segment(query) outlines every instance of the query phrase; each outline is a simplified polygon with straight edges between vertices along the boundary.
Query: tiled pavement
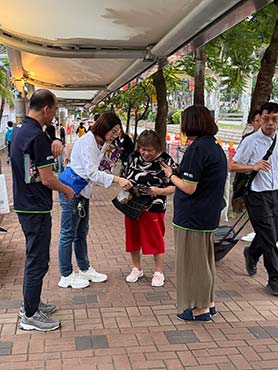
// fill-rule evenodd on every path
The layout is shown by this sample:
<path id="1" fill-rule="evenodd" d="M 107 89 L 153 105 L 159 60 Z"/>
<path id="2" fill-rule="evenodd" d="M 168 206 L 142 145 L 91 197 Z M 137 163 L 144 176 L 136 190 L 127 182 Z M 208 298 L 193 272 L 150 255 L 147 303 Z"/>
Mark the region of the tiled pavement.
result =
<path id="1" fill-rule="evenodd" d="M 123 217 L 111 206 L 111 200 L 117 189 L 116 185 L 109 190 L 96 187 L 91 203 L 90 218 L 89 252 L 92 265 L 97 269 L 108 274 L 109 278 L 106 283 L 94 284 L 83 290 L 62 289 L 57 286 L 59 276 L 57 254 L 60 210 L 55 196 L 53 215 L 53 228 L 50 269 L 44 281 L 43 299 L 54 303 L 59 307 L 55 316 L 63 321 L 61 329 L 50 333 L 26 332 L 19 330 L 17 313 L 21 298 L 24 261 L 24 238 L 14 212 L 4 218 L 2 226 L 8 228 L 8 233 L 0 236 L 0 370 L 130 370 L 148 369 L 189 370 L 278 369 L 278 298 L 268 295 L 264 287 L 266 283 L 266 275 L 261 261 L 256 277 L 251 278 L 246 275 L 242 256 L 243 242 L 239 243 L 224 260 L 217 263 L 217 285 L 216 289 L 218 314 L 212 323 L 182 323 L 176 319 L 173 231 L 171 225 L 172 204 L 170 200 L 167 213 L 166 252 L 165 265 L 166 283 L 163 288 L 154 288 L 150 286 L 153 264 L 152 257 L 143 258 L 143 266 L 146 276 L 137 283 L 128 286 L 124 279 L 131 266 L 129 257 L 124 250 L 124 236 Z M 3 171 L 7 174 L 9 189 L 11 185 L 10 168 L 4 165 Z"/>

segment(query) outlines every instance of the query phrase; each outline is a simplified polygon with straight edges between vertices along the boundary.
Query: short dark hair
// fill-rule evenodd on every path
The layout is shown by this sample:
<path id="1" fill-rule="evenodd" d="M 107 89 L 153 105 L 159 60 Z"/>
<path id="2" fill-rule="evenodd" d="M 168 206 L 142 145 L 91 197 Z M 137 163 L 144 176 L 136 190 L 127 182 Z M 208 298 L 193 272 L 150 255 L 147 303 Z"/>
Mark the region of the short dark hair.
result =
<path id="1" fill-rule="evenodd" d="M 141 147 L 152 147 L 158 152 L 163 151 L 163 148 L 160 137 L 159 136 L 155 131 L 151 130 L 144 130 L 139 136 L 136 142 L 136 147 L 138 151 Z"/>
<path id="2" fill-rule="evenodd" d="M 182 112 L 181 119 L 181 129 L 182 133 L 189 137 L 194 136 L 214 136 L 218 132 L 218 128 L 213 119 L 211 112 L 205 107 L 201 105 L 196 104 L 189 107 Z"/>
<path id="3" fill-rule="evenodd" d="M 50 91 L 46 89 L 39 89 L 35 91 L 31 97 L 29 105 L 30 110 L 40 111 L 43 107 L 47 106 L 51 108 L 56 102 L 56 96 Z"/>
<path id="4" fill-rule="evenodd" d="M 273 102 L 267 102 L 263 104 L 262 104 L 259 110 L 260 115 L 262 114 L 264 110 L 267 110 L 268 113 L 278 113 L 278 104 Z"/>
<path id="5" fill-rule="evenodd" d="M 100 116 L 99 112 L 98 114 L 97 112 L 93 117 L 94 121 L 96 121 Z"/>
<path id="6" fill-rule="evenodd" d="M 105 136 L 114 126 L 118 125 L 122 128 L 121 120 L 120 119 L 115 113 L 111 112 L 104 112 L 106 113 L 102 113 L 93 126 L 90 127 L 91 132 L 95 135 L 99 136 L 101 139 L 105 141 Z"/>
<path id="7" fill-rule="evenodd" d="M 13 127 L 13 122 L 12 121 L 8 121 L 7 124 L 8 127 Z"/>
<path id="8" fill-rule="evenodd" d="M 250 117 L 250 122 L 251 124 L 254 120 L 256 116 L 256 115 L 260 114 L 260 110 L 255 110 L 255 111 L 251 113 L 249 119 Z"/>

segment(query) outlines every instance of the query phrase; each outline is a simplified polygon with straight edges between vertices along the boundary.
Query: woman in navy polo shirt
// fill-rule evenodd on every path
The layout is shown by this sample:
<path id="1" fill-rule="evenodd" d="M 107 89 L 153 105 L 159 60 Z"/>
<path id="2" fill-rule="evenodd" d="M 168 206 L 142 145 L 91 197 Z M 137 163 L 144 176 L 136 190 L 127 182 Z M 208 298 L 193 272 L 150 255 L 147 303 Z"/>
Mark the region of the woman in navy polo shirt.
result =
<path id="1" fill-rule="evenodd" d="M 220 212 L 224 205 L 223 194 L 227 171 L 227 159 L 222 149 L 214 137 L 218 129 L 208 109 L 200 105 L 193 105 L 185 110 L 182 114 L 181 130 L 187 137 L 193 141 L 186 151 L 181 162 L 178 177 L 169 166 L 162 164 L 166 175 L 176 187 L 174 199 L 174 217 L 173 221 L 176 251 L 177 301 L 178 318 L 187 321 L 195 320 L 202 321 L 210 321 L 212 316 L 216 314 L 214 302 L 214 293 L 215 271 L 213 233 L 218 226 L 220 217 Z"/>

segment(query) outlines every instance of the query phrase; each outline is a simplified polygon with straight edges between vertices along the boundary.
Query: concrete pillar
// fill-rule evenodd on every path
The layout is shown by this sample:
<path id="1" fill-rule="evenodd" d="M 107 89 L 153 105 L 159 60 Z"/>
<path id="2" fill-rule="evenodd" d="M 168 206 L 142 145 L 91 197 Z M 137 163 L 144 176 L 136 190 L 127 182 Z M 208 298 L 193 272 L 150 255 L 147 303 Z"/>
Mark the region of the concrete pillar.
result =
<path id="1" fill-rule="evenodd" d="M 21 97 L 17 97 L 16 99 L 15 97 L 15 107 L 16 119 L 16 123 L 20 123 L 26 114 L 26 99 L 25 99 Z"/>
<path id="2" fill-rule="evenodd" d="M 67 109 L 63 107 L 61 108 L 59 108 L 58 115 L 59 119 L 59 123 L 65 127 L 66 125 L 66 119 L 68 115 Z"/>

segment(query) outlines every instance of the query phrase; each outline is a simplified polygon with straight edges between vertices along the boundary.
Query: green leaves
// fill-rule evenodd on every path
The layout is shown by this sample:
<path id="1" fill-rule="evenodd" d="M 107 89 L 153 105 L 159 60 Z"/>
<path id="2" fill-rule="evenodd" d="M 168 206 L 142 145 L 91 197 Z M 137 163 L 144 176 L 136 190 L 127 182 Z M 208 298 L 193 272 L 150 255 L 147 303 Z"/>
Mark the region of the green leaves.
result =
<path id="1" fill-rule="evenodd" d="M 5 99 L 11 108 L 15 107 L 14 106 L 14 100 L 12 90 L 12 86 L 8 73 L 4 67 L 0 66 L 0 97 Z"/>

